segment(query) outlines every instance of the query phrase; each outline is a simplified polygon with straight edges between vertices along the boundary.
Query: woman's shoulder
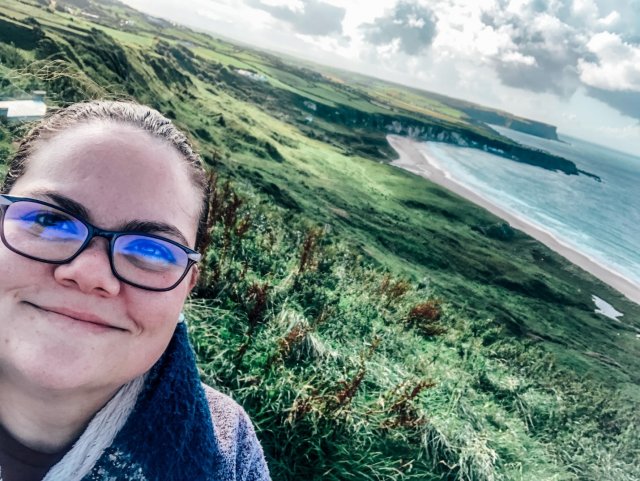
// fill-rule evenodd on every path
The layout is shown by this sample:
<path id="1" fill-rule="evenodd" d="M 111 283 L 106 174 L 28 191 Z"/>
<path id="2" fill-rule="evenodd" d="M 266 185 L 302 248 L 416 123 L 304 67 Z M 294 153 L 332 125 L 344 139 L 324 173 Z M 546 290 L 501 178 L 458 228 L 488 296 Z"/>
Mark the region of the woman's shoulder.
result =
<path id="1" fill-rule="evenodd" d="M 235 441 L 237 436 L 242 436 L 246 430 L 250 430 L 253 435 L 253 427 L 247 414 L 241 406 L 229 396 L 203 383 L 203 387 L 218 439 L 224 444 Z M 227 448 L 224 445 L 220 447 Z"/>
<path id="2" fill-rule="evenodd" d="M 230 397 L 203 383 L 202 384 L 211 415 L 214 429 L 220 450 L 229 464 L 231 469 L 237 473 L 236 479 L 243 479 L 247 481 L 265 481 L 270 479 L 263 452 L 249 417 L 243 408 Z"/>

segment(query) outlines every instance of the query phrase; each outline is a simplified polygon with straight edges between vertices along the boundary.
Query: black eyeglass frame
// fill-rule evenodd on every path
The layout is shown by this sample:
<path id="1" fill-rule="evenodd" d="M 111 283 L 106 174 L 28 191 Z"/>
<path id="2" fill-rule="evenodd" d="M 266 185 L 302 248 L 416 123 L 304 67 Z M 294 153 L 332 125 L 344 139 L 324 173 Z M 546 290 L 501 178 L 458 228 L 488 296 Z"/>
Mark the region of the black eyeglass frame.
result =
<path id="1" fill-rule="evenodd" d="M 50 264 L 61 265 L 71 262 L 82 253 L 95 237 L 102 237 L 108 240 L 108 255 L 112 273 L 117 279 L 129 285 L 142 289 L 157 292 L 165 292 L 173 289 L 179 285 L 187 274 L 190 268 L 201 260 L 202 254 L 190 248 L 168 238 L 144 232 L 128 231 L 112 231 L 98 228 L 76 215 L 57 205 L 36 199 L 0 194 L 0 237 L 4 245 L 14 253 L 33 260 Z M 64 260 L 54 261 L 40 258 L 23 253 L 9 244 L 4 236 L 4 222 L 5 210 L 1 207 L 22 201 L 37 203 L 60 211 L 83 224 L 87 229 L 87 237 L 76 253 Z M 132 282 L 122 277 L 116 270 L 113 257 L 115 240 L 124 235 L 137 235 L 155 238 L 179 247 L 187 254 L 188 262 L 182 275 L 174 284 L 166 288 L 153 288 Z"/>

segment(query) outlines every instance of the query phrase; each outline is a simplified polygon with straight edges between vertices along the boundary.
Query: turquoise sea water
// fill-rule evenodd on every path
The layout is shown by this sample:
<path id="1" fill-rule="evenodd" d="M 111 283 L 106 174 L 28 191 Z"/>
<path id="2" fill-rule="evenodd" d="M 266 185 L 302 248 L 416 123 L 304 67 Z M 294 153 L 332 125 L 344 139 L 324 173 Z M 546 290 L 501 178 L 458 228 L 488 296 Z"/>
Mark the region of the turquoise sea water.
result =
<path id="1" fill-rule="evenodd" d="M 602 183 L 584 175 L 571 176 L 516 162 L 477 150 L 428 141 L 425 146 L 430 154 L 453 179 L 505 209 L 552 234 L 560 241 L 632 281 L 640 287 L 640 158 L 616 151 L 572 137 L 560 136 L 561 142 L 543 139 L 507 129 L 494 127 L 501 133 L 521 143 L 559 155 L 574 162 L 579 169 L 601 176 Z"/>

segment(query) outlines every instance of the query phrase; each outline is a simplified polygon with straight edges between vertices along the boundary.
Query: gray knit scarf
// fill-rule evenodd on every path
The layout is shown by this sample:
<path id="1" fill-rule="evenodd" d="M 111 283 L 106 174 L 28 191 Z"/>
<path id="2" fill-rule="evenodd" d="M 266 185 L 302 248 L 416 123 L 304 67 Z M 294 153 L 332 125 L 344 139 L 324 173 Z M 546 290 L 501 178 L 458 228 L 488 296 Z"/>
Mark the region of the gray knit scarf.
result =
<path id="1" fill-rule="evenodd" d="M 113 481 L 117 480 L 140 481 L 208 481 L 230 479 L 213 428 L 210 412 L 199 377 L 193 352 L 188 340 L 185 323 L 180 322 L 169 345 L 161 358 L 148 373 L 126 384 L 94 417 L 84 432 L 64 458 L 49 471 L 43 481 Z"/>

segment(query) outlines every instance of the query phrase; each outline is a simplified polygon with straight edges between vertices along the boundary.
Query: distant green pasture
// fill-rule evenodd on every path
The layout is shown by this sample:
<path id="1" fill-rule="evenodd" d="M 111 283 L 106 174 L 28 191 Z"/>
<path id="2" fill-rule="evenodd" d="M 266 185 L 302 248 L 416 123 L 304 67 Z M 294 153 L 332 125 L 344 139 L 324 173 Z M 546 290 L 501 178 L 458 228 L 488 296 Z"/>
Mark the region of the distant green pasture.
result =
<path id="1" fill-rule="evenodd" d="M 147 34 L 135 34 L 128 32 L 118 30 L 98 24 L 94 24 L 95 28 L 101 30 L 125 44 L 128 45 L 135 45 L 147 47 L 151 47 L 154 41 L 153 37 Z"/>
<path id="2" fill-rule="evenodd" d="M 211 60 L 222 64 L 228 66 L 244 69 L 251 69 L 254 67 L 252 65 L 233 57 L 219 51 L 206 48 L 197 46 L 199 47 L 193 47 L 192 49 L 194 53 L 208 60 Z"/>

